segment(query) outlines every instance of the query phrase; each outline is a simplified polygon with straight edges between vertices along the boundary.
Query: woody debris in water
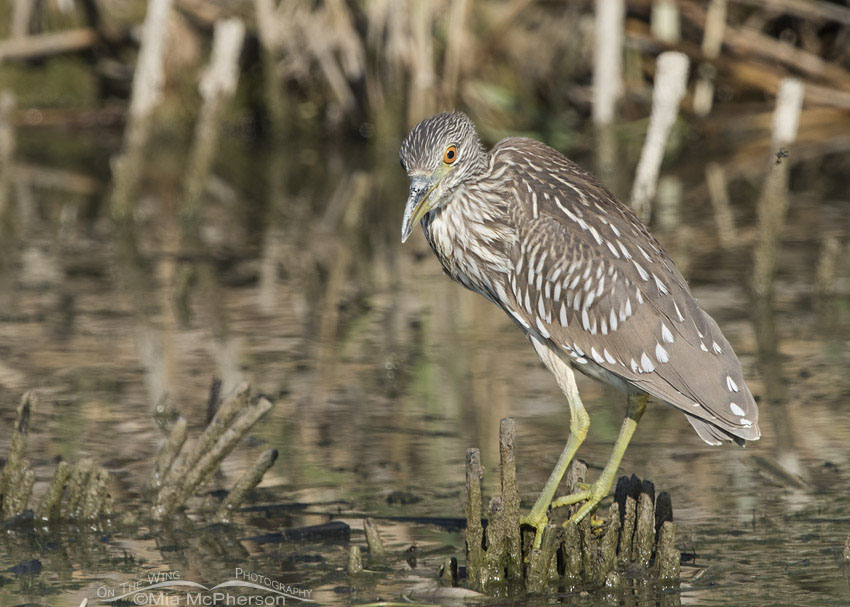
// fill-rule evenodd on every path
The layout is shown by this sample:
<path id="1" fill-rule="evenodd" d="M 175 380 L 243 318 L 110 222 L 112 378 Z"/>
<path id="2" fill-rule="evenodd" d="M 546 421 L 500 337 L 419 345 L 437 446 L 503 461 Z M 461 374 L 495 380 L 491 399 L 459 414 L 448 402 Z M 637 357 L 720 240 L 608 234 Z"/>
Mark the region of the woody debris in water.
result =
<path id="1" fill-rule="evenodd" d="M 634 477 L 621 477 L 618 481 L 613 502 L 607 510 L 583 519 L 578 525 L 572 522 L 552 522 L 544 529 L 540 549 L 531 549 L 534 533 L 521 528 L 515 461 L 515 427 L 513 418 L 502 420 L 500 431 L 500 461 L 501 495 L 490 500 L 486 524 L 482 526 L 482 471 L 479 450 L 469 449 L 466 462 L 467 498 L 466 513 L 467 585 L 474 590 L 487 592 L 506 585 L 524 584 L 526 592 L 543 593 L 571 587 L 597 588 L 619 584 L 626 571 L 632 576 L 638 571 L 664 585 L 678 582 L 680 554 L 676 546 L 676 531 L 669 494 L 662 492 L 656 496 L 654 484 Z M 574 461 L 567 475 L 569 494 L 577 491 L 585 480 L 587 466 L 579 461 Z M 567 518 L 578 505 L 561 509 Z"/>

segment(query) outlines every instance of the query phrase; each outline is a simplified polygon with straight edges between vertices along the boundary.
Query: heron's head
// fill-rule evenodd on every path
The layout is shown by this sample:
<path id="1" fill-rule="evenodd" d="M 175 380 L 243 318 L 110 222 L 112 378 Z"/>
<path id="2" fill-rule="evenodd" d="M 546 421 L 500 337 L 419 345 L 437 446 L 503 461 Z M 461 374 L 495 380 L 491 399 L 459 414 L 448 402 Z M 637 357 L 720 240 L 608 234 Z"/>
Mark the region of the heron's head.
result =
<path id="1" fill-rule="evenodd" d="M 417 222 L 429 212 L 447 203 L 453 191 L 487 167 L 487 155 L 480 142 L 472 122 L 463 112 L 440 113 L 417 124 L 403 141 L 399 154 L 402 166 L 410 178 L 410 188 L 402 226 L 402 242 L 406 241 Z"/>

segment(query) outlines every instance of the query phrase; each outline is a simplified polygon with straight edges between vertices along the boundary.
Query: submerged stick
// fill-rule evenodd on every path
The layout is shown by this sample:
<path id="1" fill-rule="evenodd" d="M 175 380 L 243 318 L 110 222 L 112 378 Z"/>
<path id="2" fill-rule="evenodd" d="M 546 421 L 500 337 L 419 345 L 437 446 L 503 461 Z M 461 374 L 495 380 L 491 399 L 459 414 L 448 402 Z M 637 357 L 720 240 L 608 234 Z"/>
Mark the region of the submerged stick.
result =
<path id="1" fill-rule="evenodd" d="M 217 512 L 217 518 L 221 521 L 225 522 L 230 520 L 232 513 L 241 506 L 249 492 L 255 488 L 261 481 L 266 471 L 271 468 L 278 456 L 278 451 L 275 449 L 268 449 L 261 454 L 252 467 L 243 473 L 243 474 L 230 491 L 223 501 Z"/>
<path id="2" fill-rule="evenodd" d="M 651 115 L 648 129 L 631 194 L 630 203 L 636 214 L 645 222 L 649 219 L 651 210 L 650 206 L 655 193 L 660 167 L 670 132 L 677 117 L 680 103 L 685 93 L 688 75 L 689 59 L 682 52 L 664 52 L 657 58 Z"/>
<path id="3" fill-rule="evenodd" d="M 250 397 L 250 386 L 246 383 L 241 383 L 228 398 L 224 401 L 216 412 L 213 418 L 193 444 L 191 448 L 177 464 L 171 466 L 161 483 L 164 488 L 180 483 L 198 463 L 203 456 L 210 451 L 212 446 L 231 425 L 239 413 L 249 405 Z"/>
<path id="4" fill-rule="evenodd" d="M 169 476 L 165 484 L 157 497 L 154 508 L 153 515 L 156 520 L 161 520 L 166 516 L 185 505 L 186 501 L 191 497 L 200 485 L 209 479 L 225 457 L 234 449 L 236 445 L 255 423 L 272 408 L 272 403 L 265 398 L 261 398 L 258 402 L 247 409 L 222 433 L 216 441 L 187 472 L 185 476 L 181 478 Z"/>
<path id="5" fill-rule="evenodd" d="M 29 464 L 25 458 L 25 454 L 28 438 L 30 419 L 38 400 L 35 391 L 27 391 L 22 397 L 19 405 L 16 410 L 16 418 L 14 423 L 9 451 L 6 462 L 0 474 L 0 495 L 3 499 L 2 508 L 2 518 L 8 518 L 21 512 L 20 503 L 22 496 L 22 485 L 29 469 Z M 27 501 L 30 495 L 26 495 Z"/>
<path id="6" fill-rule="evenodd" d="M 181 415 L 173 425 L 168 437 L 158 452 L 155 462 L 151 480 L 151 486 L 157 489 L 161 487 L 179 453 L 185 442 L 187 435 L 187 420 Z"/>
<path id="7" fill-rule="evenodd" d="M 62 517 L 67 520 L 74 520 L 79 519 L 86 492 L 94 466 L 94 461 L 90 458 L 83 458 L 74 465 L 68 484 L 68 488 L 65 501 L 63 506 Z"/>
<path id="8" fill-rule="evenodd" d="M 347 568 L 347 573 L 350 575 L 355 575 L 363 572 L 363 568 L 362 556 L 361 554 L 360 547 L 352 544 L 349 548 Z"/>
<path id="9" fill-rule="evenodd" d="M 7 485 L 7 492 L 4 496 L 3 507 L 3 518 L 11 518 L 19 515 L 25 511 L 29 502 L 35 480 L 35 472 L 31 469 L 28 461 L 24 460 L 18 470 L 18 475 L 15 480 L 14 484 Z"/>
<path id="10" fill-rule="evenodd" d="M 89 521 L 99 518 L 107 495 L 110 475 L 106 470 L 98 466 L 91 474 L 81 503 L 79 519 Z"/>
<path id="11" fill-rule="evenodd" d="M 55 521 L 59 519 L 61 514 L 62 499 L 73 469 L 72 465 L 65 461 L 60 461 L 55 470 L 46 494 L 42 498 L 37 511 L 37 517 L 43 521 Z"/>
<path id="12" fill-rule="evenodd" d="M 370 560 L 384 560 L 387 555 L 382 541 L 379 534 L 377 526 L 372 518 L 368 517 L 364 519 L 364 530 L 368 547 L 368 555 Z"/>

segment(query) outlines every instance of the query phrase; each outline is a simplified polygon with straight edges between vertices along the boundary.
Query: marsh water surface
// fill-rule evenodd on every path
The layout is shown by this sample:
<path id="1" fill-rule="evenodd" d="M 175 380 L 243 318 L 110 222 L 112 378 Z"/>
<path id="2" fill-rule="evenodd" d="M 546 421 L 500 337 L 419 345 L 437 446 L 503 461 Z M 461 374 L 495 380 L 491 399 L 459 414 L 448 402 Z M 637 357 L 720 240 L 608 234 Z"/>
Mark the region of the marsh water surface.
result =
<path id="1" fill-rule="evenodd" d="M 229 458 L 212 488 L 229 486 L 264 448 L 276 447 L 281 455 L 235 524 L 215 527 L 198 518 L 155 529 L 144 524 L 4 530 L 0 550 L 0 604 L 98 605 L 106 592 L 160 571 L 211 586 L 232 578 L 237 567 L 304 589 L 320 604 L 354 604 L 411 597 L 434 603 L 435 569 L 448 556 L 463 557 L 463 535 L 453 520 L 463 518 L 464 457 L 468 447 L 481 447 L 487 492 L 497 485 L 499 419 L 514 415 L 518 430 L 518 462 L 524 506 L 529 507 L 559 455 L 569 428 L 566 401 L 519 331 L 495 307 L 446 279 L 419 232 L 403 248 L 398 235 L 407 185 L 395 155 L 399 141 L 283 144 L 279 149 L 257 149 L 236 131 L 228 139 L 200 221 L 201 246 L 188 246 L 177 211 L 185 149 L 166 138 L 154 147 L 132 234 L 116 230 L 106 206 L 110 157 L 121 137 L 107 130 L 22 130 L 18 134 L 19 170 L 0 236 L 0 453 L 6 453 L 15 406 L 22 392 L 33 387 L 41 396 L 28 449 L 37 473 L 36 495 L 43 493 L 58 458 L 92 457 L 111 471 L 116 512 L 142 511 L 152 462 L 163 436 L 153 414 L 157 406 L 173 406 L 187 416 L 196 433 L 204 424 L 210 382 L 218 376 L 225 394 L 242 380 L 275 400 L 275 408 Z M 828 237 L 848 250 L 850 145 L 804 145 L 791 155 L 791 201 L 773 304 L 759 307 L 749 297 L 756 199 L 770 150 L 747 148 L 732 128 L 712 150 L 695 128 L 678 159 L 665 167 L 684 193 L 678 211 L 656 217 L 654 229 L 734 346 L 761 406 L 762 439 L 744 449 L 703 445 L 681 414 L 658 403 L 649 407 L 620 470 L 650 479 L 671 494 L 686 559 L 677 600 L 690 605 L 847 605 L 850 596 L 841 553 L 850 528 L 850 372 L 850 268 L 840 254 L 832 295 L 814 295 L 816 269 Z M 344 572 L 348 543 L 343 535 L 281 539 L 275 533 L 336 520 L 351 525 L 351 542 L 364 545 L 362 518 L 376 516 L 392 558 L 387 570 L 367 575 L 352 588 Z M 625 407 L 622 395 L 585 378 L 579 384 L 593 423 L 580 455 L 597 472 L 609 453 Z M 726 165 L 740 245 L 722 250 L 704 183 L 705 164 L 712 159 Z M 573 593 L 556 598 L 566 604 L 597 604 L 600 595 Z M 36 167 L 64 171 L 45 177 Z M 576 157 L 591 169 L 592 154 Z M 514 597 L 530 604 L 549 600 Z"/>

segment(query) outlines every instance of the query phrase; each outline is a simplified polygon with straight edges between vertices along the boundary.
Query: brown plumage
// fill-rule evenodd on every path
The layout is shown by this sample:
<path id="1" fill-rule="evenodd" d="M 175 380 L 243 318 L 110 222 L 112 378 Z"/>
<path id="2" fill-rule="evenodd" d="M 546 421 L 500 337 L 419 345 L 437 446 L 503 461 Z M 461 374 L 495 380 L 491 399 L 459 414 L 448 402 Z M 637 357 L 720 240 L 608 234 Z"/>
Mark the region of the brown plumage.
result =
<path id="1" fill-rule="evenodd" d="M 740 362 L 714 320 L 700 308 L 669 256 L 631 211 L 619 202 L 592 176 L 552 148 L 531 139 L 508 137 L 486 152 L 480 144 L 470 119 L 458 112 L 437 115 L 417 125 L 403 143 L 400 156 L 413 183 L 402 235 L 405 239 L 419 217 L 427 239 L 448 275 L 467 287 L 482 294 L 506 311 L 539 349 L 541 344 L 582 372 L 632 393 L 647 393 L 681 410 L 705 442 L 758 440 L 758 408 L 744 380 Z M 445 149 L 456 145 L 456 159 L 446 162 Z"/>

